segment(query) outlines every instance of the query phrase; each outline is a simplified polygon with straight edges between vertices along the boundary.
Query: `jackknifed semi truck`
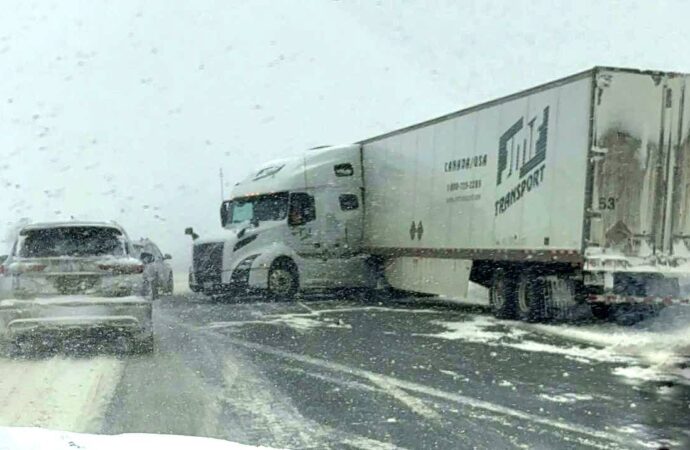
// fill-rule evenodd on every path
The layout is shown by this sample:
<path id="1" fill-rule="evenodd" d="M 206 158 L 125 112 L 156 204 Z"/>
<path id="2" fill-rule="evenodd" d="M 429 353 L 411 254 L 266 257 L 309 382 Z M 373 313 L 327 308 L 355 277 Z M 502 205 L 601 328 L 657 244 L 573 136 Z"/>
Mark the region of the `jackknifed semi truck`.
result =
<path id="1" fill-rule="evenodd" d="M 305 289 L 385 288 L 390 290 L 447 296 L 475 303 L 483 300 L 466 295 L 470 281 L 489 288 L 488 302 L 496 317 L 535 321 L 550 318 L 569 305 L 590 304 L 594 315 L 605 316 L 616 306 L 637 307 L 687 303 L 683 281 L 690 273 L 690 102 L 685 100 L 688 74 L 603 67 L 599 67 L 437 118 L 348 145 L 313 148 L 300 155 L 263 164 L 234 186 L 230 198 L 221 204 L 222 234 L 194 239 L 190 288 L 207 294 L 258 291 L 286 299 Z"/>

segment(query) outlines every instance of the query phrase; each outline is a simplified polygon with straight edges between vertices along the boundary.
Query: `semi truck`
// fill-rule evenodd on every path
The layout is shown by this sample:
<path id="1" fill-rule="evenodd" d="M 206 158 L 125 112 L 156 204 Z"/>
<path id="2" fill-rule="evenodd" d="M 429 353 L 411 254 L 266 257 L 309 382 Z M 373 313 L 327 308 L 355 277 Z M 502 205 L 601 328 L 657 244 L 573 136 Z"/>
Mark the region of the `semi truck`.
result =
<path id="1" fill-rule="evenodd" d="M 204 292 L 259 290 L 275 297 L 291 297 L 301 290 L 316 288 L 385 288 L 479 301 L 466 293 L 470 281 L 489 288 L 488 302 L 496 317 L 536 321 L 551 317 L 566 305 L 589 304 L 595 316 L 607 316 L 615 305 L 663 305 L 686 302 L 683 280 L 690 272 L 690 101 L 685 101 L 688 74 L 605 67 L 597 67 L 532 88 L 349 145 L 314 148 L 297 156 L 263 164 L 235 186 L 229 199 L 221 204 L 222 235 L 194 240 L 190 288 Z"/>

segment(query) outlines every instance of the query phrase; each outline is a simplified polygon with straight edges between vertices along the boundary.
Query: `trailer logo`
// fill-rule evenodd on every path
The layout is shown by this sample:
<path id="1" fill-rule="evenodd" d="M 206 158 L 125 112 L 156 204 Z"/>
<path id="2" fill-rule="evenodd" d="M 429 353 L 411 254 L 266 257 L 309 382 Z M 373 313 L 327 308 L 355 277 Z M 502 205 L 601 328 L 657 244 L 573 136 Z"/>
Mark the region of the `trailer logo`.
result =
<path id="1" fill-rule="evenodd" d="M 526 122 L 524 116 L 518 120 L 503 133 L 499 140 L 497 171 L 497 187 L 512 180 L 518 181 L 504 195 L 495 202 L 495 215 L 502 214 L 526 194 L 539 186 L 543 180 L 544 174 L 547 143 L 549 112 L 548 106 L 543 109 L 540 125 L 536 126 L 538 115 Z"/>

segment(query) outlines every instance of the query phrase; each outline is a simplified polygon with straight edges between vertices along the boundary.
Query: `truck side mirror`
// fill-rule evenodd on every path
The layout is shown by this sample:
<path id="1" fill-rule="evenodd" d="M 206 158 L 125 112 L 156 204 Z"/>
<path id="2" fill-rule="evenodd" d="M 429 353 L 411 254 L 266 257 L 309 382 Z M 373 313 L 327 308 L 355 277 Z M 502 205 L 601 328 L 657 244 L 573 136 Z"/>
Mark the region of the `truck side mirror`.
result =
<path id="1" fill-rule="evenodd" d="M 163 258 L 165 260 L 171 260 L 172 258 L 172 256 L 171 255 L 166 253 Z"/>
<path id="2" fill-rule="evenodd" d="M 221 226 L 224 227 L 228 223 L 229 219 L 229 214 L 231 201 L 223 201 L 220 208 L 220 212 Z"/>
<path id="3" fill-rule="evenodd" d="M 194 232 L 192 227 L 189 227 L 185 229 L 185 234 L 191 236 L 193 240 L 195 240 L 200 236 Z"/>

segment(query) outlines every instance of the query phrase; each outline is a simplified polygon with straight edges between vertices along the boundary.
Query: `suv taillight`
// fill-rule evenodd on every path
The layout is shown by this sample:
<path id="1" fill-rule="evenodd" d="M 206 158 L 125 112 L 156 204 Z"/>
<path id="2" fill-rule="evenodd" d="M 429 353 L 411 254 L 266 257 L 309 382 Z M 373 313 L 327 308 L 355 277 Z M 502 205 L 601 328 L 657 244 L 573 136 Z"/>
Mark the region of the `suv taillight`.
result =
<path id="1" fill-rule="evenodd" d="M 44 270 L 47 266 L 48 265 L 42 264 L 33 264 L 30 263 L 26 264 L 20 264 L 16 266 L 17 271 L 21 273 L 34 272 L 40 272 Z"/>

